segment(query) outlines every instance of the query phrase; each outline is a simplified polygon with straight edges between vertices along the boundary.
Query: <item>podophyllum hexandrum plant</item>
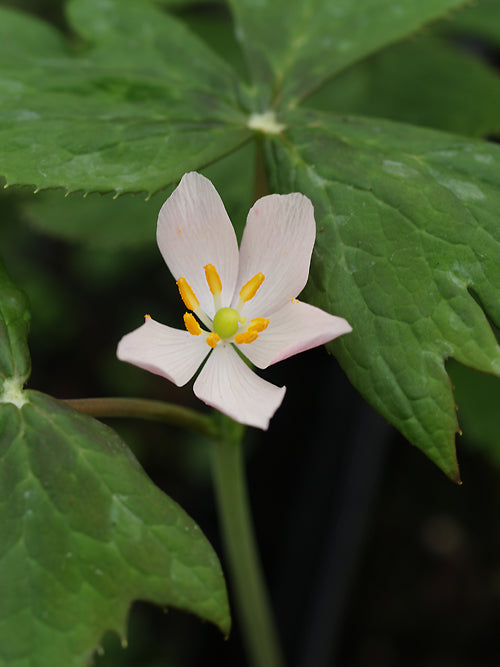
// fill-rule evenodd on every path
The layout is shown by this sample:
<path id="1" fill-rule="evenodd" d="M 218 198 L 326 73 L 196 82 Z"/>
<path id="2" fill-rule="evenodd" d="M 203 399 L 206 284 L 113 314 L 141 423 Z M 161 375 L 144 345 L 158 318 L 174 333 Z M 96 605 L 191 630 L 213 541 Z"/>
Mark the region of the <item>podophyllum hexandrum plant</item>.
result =
<path id="1" fill-rule="evenodd" d="M 56 193 L 34 200 L 23 193 L 23 204 L 45 230 L 63 239 L 155 244 L 148 221 L 158 220 L 158 244 L 186 307 L 183 330 L 158 323 L 152 316 L 119 343 L 117 356 L 183 386 L 202 368 L 194 383 L 194 394 L 216 409 L 213 414 L 146 399 L 85 399 L 64 402 L 25 386 L 30 376 L 27 301 L 2 267 L 0 281 L 0 663 L 9 667 L 87 665 L 105 630 L 116 630 L 122 638 L 131 601 L 144 599 L 190 611 L 230 632 L 230 618 L 225 582 L 216 554 L 192 518 L 151 482 L 117 433 L 88 416 L 130 416 L 161 419 L 204 434 L 213 442 L 215 483 L 240 617 L 252 665 L 271 666 L 283 664 L 251 532 L 242 467 L 243 426 L 267 428 L 285 393 L 253 371 L 324 343 L 364 398 L 451 478 L 459 481 L 454 435 L 459 431 L 452 385 L 444 364 L 449 358 L 493 376 L 500 376 L 500 148 L 480 137 L 499 132 L 500 81 L 484 62 L 458 49 L 445 32 L 470 32 L 500 43 L 500 17 L 497 4 L 488 0 L 462 12 L 459 0 L 315 0 L 308 2 L 229 0 L 236 38 L 197 27 L 152 0 L 70 0 L 65 6 L 66 34 L 32 15 L 4 6 L 0 11 L 0 170 L 7 188 L 112 193 L 113 199 L 71 198 L 55 207 Z M 216 189 L 197 171 L 252 143 L 257 154 L 245 184 L 255 189 L 241 246 Z M 401 40 L 445 15 L 449 19 L 412 44 Z M 119 196 L 142 192 L 154 201 L 155 212 L 143 202 Z M 177 186 L 172 195 L 154 193 Z M 75 350 L 86 346 L 76 337 Z"/>

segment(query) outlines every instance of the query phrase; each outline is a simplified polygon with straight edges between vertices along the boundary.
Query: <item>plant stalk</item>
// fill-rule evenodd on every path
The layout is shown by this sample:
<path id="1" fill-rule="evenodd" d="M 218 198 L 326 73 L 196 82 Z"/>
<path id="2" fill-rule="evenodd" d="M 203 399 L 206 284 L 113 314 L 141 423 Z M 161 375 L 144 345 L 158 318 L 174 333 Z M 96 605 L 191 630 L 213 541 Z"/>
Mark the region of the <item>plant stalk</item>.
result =
<path id="1" fill-rule="evenodd" d="M 253 529 L 246 483 L 242 442 L 243 427 L 225 417 L 226 428 L 222 427 L 220 437 L 212 440 L 213 446 L 213 465 L 219 517 L 235 604 L 250 663 L 253 667 L 283 667 L 284 663 L 282 656 L 266 586 L 262 572 Z"/>
<path id="2" fill-rule="evenodd" d="M 168 423 L 172 425 L 181 427 L 207 435 L 214 436 L 217 431 L 213 418 L 188 408 L 157 400 L 130 398 L 83 398 L 81 399 L 70 399 L 63 401 L 78 411 L 98 418 L 115 417 L 140 418 Z"/>
<path id="3" fill-rule="evenodd" d="M 265 140 L 263 136 L 257 136 L 254 176 L 253 200 L 255 201 L 264 196 L 270 194 L 270 187 L 266 169 L 265 166 L 263 141 Z"/>

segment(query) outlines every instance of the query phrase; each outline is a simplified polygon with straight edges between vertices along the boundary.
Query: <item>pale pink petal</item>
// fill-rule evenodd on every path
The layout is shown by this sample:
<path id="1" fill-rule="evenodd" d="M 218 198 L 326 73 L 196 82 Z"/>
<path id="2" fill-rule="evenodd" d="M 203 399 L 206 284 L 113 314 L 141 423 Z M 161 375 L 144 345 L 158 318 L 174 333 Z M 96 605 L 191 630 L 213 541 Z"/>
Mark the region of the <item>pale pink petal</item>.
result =
<path id="1" fill-rule="evenodd" d="M 266 430 L 273 415 L 281 404 L 286 391 L 286 387 L 279 388 L 256 375 L 245 363 L 231 346 L 219 344 L 207 361 L 196 381 L 193 388 L 195 395 L 207 404 L 215 408 L 238 422 Z"/>
<path id="2" fill-rule="evenodd" d="M 192 335 L 186 331 L 175 329 L 159 323 L 150 318 L 146 318 L 144 324 L 121 339 L 117 349 L 117 357 L 121 360 L 162 376 L 179 386 L 186 384 L 193 376 L 211 349 L 207 344 L 203 335 L 197 336 Z"/>
<path id="3" fill-rule="evenodd" d="M 164 259 L 176 281 L 181 276 L 186 279 L 200 302 L 201 307 L 211 318 L 214 314 L 214 302 L 206 281 L 204 267 L 207 263 L 214 265 L 221 279 L 222 285 L 221 301 L 223 305 L 229 305 L 233 296 L 238 269 L 238 247 L 235 233 L 222 201 L 215 188 L 207 178 L 194 172 L 184 175 L 179 185 L 165 203 L 159 213 L 157 229 L 157 242 Z"/>
<path id="4" fill-rule="evenodd" d="M 244 344 L 239 346 L 242 353 L 254 364 L 260 368 L 265 368 L 272 364 L 304 351 L 326 343 L 341 335 L 348 333 L 353 330 L 344 318 L 334 316 L 312 305 L 294 300 L 270 316 L 268 328 L 260 334 L 257 340 L 249 344 Z"/>
<path id="5" fill-rule="evenodd" d="M 298 193 L 285 195 L 269 195 L 258 200 L 249 212 L 240 250 L 240 264 L 233 306 L 237 305 L 239 291 L 246 282 L 259 272 L 265 275 L 265 279 L 255 296 L 245 304 L 242 313 L 245 317 L 268 316 L 285 305 L 287 301 L 299 294 L 307 282 L 312 251 L 315 241 L 316 229 L 313 206 L 308 198 Z"/>

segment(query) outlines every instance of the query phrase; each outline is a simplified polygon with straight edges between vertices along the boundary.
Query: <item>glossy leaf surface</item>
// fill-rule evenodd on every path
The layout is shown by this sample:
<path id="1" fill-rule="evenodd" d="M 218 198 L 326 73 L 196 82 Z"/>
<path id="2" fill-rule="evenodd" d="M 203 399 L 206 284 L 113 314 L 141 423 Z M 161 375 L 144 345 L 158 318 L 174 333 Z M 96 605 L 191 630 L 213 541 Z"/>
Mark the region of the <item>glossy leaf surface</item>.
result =
<path id="1" fill-rule="evenodd" d="M 453 437 L 458 427 L 451 384 L 444 367 L 444 359 L 453 357 L 465 365 L 500 376 L 500 348 L 487 318 L 500 324 L 500 228 L 497 221 L 500 208 L 500 150 L 497 146 L 441 133 L 383 121 L 337 117 L 306 112 L 290 115 L 288 131 L 268 143 L 267 156 L 275 187 L 282 192 L 299 190 L 314 200 L 318 230 L 317 240 L 307 296 L 331 312 L 347 318 L 354 331 L 331 345 L 354 385 L 384 416 L 453 478 L 458 476 Z"/>
<path id="2" fill-rule="evenodd" d="M 4 9 L 0 14 L 0 170 L 9 184 L 31 184 L 37 188 L 63 187 L 69 190 L 129 192 L 145 191 L 151 193 L 180 178 L 184 172 L 200 167 L 235 149 L 250 137 L 241 100 L 243 94 L 233 71 L 180 22 L 148 2 L 141 3 L 125 0 L 103 3 L 96 0 L 75 0 L 69 4 L 69 18 L 76 32 L 86 41 L 78 52 L 55 30 L 33 17 Z"/>
<path id="3" fill-rule="evenodd" d="M 140 599 L 189 611 L 218 625 L 227 634 L 230 623 L 225 586 L 218 559 L 196 523 L 172 500 L 152 483 L 125 444 L 110 428 L 69 408 L 63 403 L 38 392 L 21 389 L 21 379 L 25 379 L 27 363 L 25 302 L 2 270 L 0 277 L 0 356 L 3 383 L 0 387 L 0 602 L 0 664 L 15 667 L 55 665 L 85 666 L 106 630 L 115 630 L 125 640 L 127 612 L 133 600 Z"/>

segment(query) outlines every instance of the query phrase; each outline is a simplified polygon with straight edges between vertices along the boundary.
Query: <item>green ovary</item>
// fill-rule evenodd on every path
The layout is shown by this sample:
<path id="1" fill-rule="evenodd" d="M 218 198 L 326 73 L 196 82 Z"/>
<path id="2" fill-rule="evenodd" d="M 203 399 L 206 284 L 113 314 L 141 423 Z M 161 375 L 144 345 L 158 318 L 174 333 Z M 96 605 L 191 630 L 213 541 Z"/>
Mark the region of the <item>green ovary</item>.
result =
<path id="1" fill-rule="evenodd" d="M 218 310 L 213 319 L 213 331 L 223 339 L 233 336 L 238 330 L 239 323 L 243 323 L 245 321 L 235 309 L 228 307 L 223 307 Z"/>

